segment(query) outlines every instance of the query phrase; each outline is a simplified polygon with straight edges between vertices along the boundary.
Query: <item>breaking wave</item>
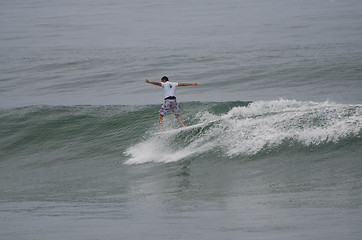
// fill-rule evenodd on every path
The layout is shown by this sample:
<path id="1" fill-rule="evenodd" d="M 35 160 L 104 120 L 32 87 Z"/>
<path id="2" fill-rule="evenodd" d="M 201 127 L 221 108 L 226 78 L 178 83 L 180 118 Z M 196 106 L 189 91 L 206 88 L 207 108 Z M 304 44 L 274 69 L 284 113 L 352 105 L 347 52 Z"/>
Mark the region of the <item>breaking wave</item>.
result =
<path id="1" fill-rule="evenodd" d="M 361 135 L 362 123 L 362 106 L 339 104 L 331 102 L 304 102 L 280 99 L 272 101 L 258 101 L 250 103 L 241 102 L 239 106 L 235 106 L 223 113 L 216 114 L 211 108 L 200 110 L 195 116 L 195 122 L 206 122 L 202 127 L 166 134 L 156 135 L 151 133 L 143 140 L 127 149 L 124 153 L 129 157 L 125 164 L 139 164 L 149 162 L 173 162 L 193 156 L 198 156 L 207 153 L 221 157 L 250 156 L 267 151 L 279 150 L 285 146 L 290 149 L 300 146 L 309 147 L 315 147 L 331 143 L 338 144 L 341 140 L 352 139 L 359 139 Z M 216 109 L 224 107 L 221 103 Z"/>

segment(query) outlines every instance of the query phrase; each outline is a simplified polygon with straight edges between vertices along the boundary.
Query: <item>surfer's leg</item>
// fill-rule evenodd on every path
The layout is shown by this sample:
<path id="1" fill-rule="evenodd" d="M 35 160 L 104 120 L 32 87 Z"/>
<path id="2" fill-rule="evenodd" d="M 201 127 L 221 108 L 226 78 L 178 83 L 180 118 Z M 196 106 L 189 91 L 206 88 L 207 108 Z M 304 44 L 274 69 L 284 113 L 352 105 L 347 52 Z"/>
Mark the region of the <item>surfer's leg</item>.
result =
<path id="1" fill-rule="evenodd" d="M 182 127 L 186 127 L 186 126 L 183 122 L 180 116 L 181 115 L 175 114 L 175 116 L 178 120 L 182 126 Z"/>
<path id="2" fill-rule="evenodd" d="M 163 130 L 162 126 L 163 128 L 163 115 L 161 114 L 159 114 L 159 124 L 160 130 L 158 131 L 162 132 Z"/>
<path id="3" fill-rule="evenodd" d="M 170 107 L 170 103 L 166 100 L 162 105 L 160 110 L 159 113 L 160 113 L 159 116 L 159 125 L 160 129 L 159 132 L 162 132 L 163 130 L 163 117 L 166 112 L 167 112 Z"/>
<path id="4" fill-rule="evenodd" d="M 175 116 L 178 120 L 182 126 L 182 127 L 186 127 L 186 126 L 183 122 L 179 114 L 179 108 L 177 103 L 176 100 L 174 100 L 171 102 L 171 106 L 170 106 Z"/>

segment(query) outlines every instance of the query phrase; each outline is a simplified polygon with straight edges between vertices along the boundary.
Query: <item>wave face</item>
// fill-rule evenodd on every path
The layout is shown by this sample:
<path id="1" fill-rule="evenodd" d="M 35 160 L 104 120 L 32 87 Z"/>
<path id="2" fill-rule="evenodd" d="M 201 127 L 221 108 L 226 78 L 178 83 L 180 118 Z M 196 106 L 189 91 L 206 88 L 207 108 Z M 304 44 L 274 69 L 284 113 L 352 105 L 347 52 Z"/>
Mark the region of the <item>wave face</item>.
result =
<path id="1" fill-rule="evenodd" d="M 272 101 L 207 103 L 193 102 L 180 104 L 184 121 L 189 125 L 206 122 L 200 127 L 158 135 L 154 133 L 158 132 L 158 105 L 136 106 L 36 106 L 0 110 L 1 132 L 1 161 L 12 160 L 34 164 L 53 163 L 72 160 L 76 162 L 85 159 L 120 161 L 126 164 L 141 164 L 151 162 L 166 163 L 191 158 L 208 158 L 221 159 L 257 157 L 261 155 L 284 151 L 296 151 L 302 149 L 321 149 L 331 144 L 342 147 L 346 144 L 360 142 L 362 125 L 362 106 L 341 104 L 330 102 L 304 102 L 280 99 Z M 180 128 L 179 124 L 172 114 L 165 115 L 164 126 L 165 130 Z"/>
<path id="2" fill-rule="evenodd" d="M 150 134 L 146 139 L 128 148 L 124 153 L 130 157 L 125 164 L 137 164 L 149 162 L 173 162 L 193 156 L 198 157 L 204 154 L 221 157 L 231 158 L 239 156 L 254 156 L 258 154 L 274 151 L 288 150 L 292 151 L 301 147 L 314 148 L 331 144 L 340 144 L 344 141 L 360 141 L 362 125 L 362 107 L 358 105 L 346 105 L 329 102 L 303 102 L 292 100 L 281 100 L 271 101 L 260 101 L 249 103 L 245 102 L 216 104 L 206 104 L 192 118 L 192 122 L 210 122 L 202 127 L 168 134 L 156 135 Z M 195 103 L 187 108 L 192 108 L 200 103 Z"/>

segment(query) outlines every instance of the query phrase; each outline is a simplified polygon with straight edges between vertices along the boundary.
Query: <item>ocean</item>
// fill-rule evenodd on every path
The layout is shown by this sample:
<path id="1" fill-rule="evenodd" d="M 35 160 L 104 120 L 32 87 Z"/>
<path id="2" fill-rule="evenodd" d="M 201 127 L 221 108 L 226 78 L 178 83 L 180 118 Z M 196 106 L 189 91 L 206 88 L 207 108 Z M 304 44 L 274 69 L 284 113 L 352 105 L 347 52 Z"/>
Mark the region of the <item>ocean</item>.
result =
<path id="1" fill-rule="evenodd" d="M 193 239 L 197 240 L 240 239 L 355 240 L 362 238 L 362 2 L 358 0 L 303 0 L 299 1 L 235 0 L 135 1 L 109 0 L 105 1 L 85 0 L 2 0 L 0 12 L 0 239 L 9 240 L 55 239 L 84 240 L 149 239 Z M 174 82 L 189 83 L 198 82 L 199 86 L 177 87 L 177 98 L 181 115 L 186 125 L 203 124 L 193 128 L 182 129 L 172 113 L 166 113 L 163 128 L 169 133 L 158 134 L 158 112 L 163 101 L 162 88 L 145 83 L 145 79 L 158 82 L 165 74 Z"/>

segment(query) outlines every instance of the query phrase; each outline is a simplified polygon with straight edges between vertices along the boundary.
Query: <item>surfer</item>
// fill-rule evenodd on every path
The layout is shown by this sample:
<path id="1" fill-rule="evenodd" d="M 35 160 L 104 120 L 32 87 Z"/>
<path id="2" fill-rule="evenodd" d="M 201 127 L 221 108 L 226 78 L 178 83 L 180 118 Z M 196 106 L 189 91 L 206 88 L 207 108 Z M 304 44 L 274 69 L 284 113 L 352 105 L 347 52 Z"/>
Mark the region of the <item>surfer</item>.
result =
<path id="1" fill-rule="evenodd" d="M 169 82 L 169 80 L 167 76 L 163 76 L 161 80 L 161 82 L 153 82 L 146 79 L 145 82 L 148 83 L 155 85 L 160 86 L 163 88 L 164 98 L 164 102 L 159 112 L 159 120 L 160 132 L 162 132 L 163 121 L 163 117 L 166 112 L 171 109 L 178 120 L 182 126 L 182 127 L 186 127 L 186 126 L 183 122 L 179 114 L 179 108 L 176 100 L 176 96 L 175 94 L 177 85 L 178 86 L 197 86 L 200 84 L 196 83 L 185 83 Z"/>

